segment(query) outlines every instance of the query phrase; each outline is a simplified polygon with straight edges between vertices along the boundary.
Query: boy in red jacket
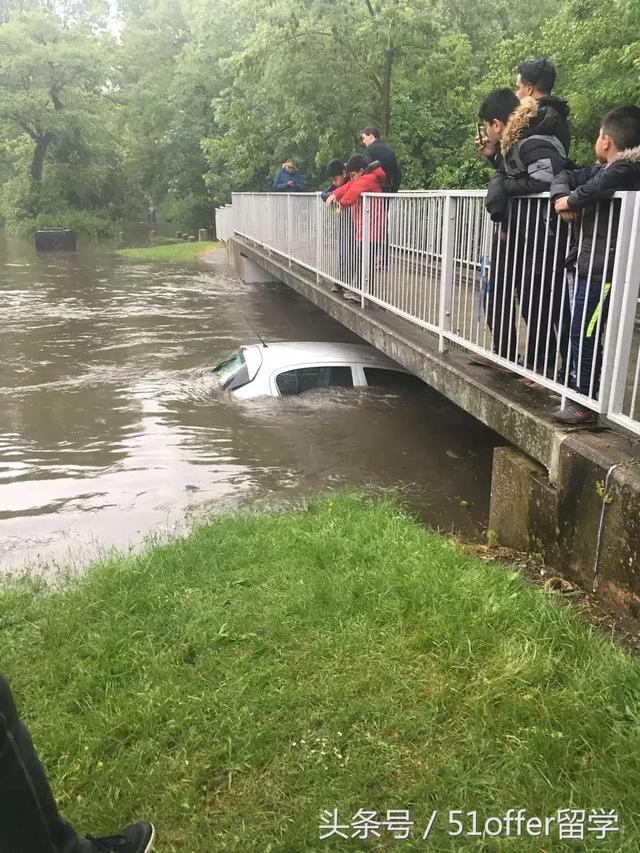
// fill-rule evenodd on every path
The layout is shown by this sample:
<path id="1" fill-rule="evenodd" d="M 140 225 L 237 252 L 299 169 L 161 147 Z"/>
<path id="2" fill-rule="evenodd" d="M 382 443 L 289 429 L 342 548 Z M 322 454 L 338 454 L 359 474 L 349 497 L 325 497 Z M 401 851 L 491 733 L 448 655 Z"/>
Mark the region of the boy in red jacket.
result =
<path id="1" fill-rule="evenodd" d="M 364 228 L 363 203 L 362 194 L 367 193 L 381 193 L 386 176 L 378 161 L 368 164 L 363 155 L 357 154 L 351 157 L 346 167 L 351 180 L 336 189 L 326 200 L 327 204 L 339 203 L 340 208 L 351 208 L 356 238 L 356 255 L 355 262 L 356 274 L 354 283 L 358 288 L 362 286 L 361 280 Z M 368 231 L 369 252 L 368 291 L 372 291 L 376 260 L 385 241 L 386 221 L 383 199 L 370 199 L 369 204 Z M 345 297 L 357 301 L 357 296 L 346 291 Z"/>

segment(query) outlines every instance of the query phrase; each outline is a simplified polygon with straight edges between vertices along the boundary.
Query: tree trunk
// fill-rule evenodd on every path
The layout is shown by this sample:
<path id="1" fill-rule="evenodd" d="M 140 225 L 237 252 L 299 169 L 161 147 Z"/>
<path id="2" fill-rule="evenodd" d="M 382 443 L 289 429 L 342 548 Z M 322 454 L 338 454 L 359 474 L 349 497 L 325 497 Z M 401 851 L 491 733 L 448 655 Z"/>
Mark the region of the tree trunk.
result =
<path id="1" fill-rule="evenodd" d="M 391 116 L 390 111 L 391 81 L 393 64 L 395 52 L 390 39 L 384 51 L 384 63 L 382 84 L 381 111 L 380 121 L 381 125 L 381 132 L 383 136 L 387 136 L 389 132 Z"/>
<path id="2" fill-rule="evenodd" d="M 43 173 L 44 161 L 48 147 L 53 139 L 53 134 L 49 132 L 44 133 L 37 133 L 35 137 L 36 145 L 33 156 L 31 168 L 31 178 L 34 183 L 40 183 Z"/>

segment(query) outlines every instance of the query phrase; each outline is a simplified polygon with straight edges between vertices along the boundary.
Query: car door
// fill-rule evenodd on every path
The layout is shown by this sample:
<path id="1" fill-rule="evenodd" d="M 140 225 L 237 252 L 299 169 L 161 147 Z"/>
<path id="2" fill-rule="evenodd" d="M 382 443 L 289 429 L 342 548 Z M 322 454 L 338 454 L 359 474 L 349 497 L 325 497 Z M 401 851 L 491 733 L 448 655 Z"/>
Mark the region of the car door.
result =
<path id="1" fill-rule="evenodd" d="M 425 384 L 421 379 L 414 374 L 392 367 L 381 367 L 369 365 L 360 365 L 364 379 L 363 384 L 372 387 L 395 389 L 416 390 L 424 390 Z"/>
<path id="2" fill-rule="evenodd" d="M 290 396 L 314 389 L 332 387 L 353 387 L 355 383 L 351 364 L 342 363 L 332 363 L 334 364 L 311 365 L 307 364 L 292 366 L 274 371 L 271 377 L 271 391 L 276 396 Z"/>

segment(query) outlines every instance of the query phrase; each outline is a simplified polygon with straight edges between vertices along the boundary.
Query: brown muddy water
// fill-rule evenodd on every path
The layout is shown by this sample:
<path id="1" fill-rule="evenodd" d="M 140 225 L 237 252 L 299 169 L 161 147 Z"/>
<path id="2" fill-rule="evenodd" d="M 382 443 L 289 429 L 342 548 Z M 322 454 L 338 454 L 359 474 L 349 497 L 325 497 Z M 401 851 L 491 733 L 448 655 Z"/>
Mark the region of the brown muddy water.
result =
<path id="1" fill-rule="evenodd" d="M 36 254 L 29 244 L 0 237 L 0 566 L 11 571 L 27 563 L 44 569 L 63 564 L 82 566 L 112 546 L 136 548 L 147 537 L 182 532 L 191 521 L 241 505 L 276 506 L 337 487 L 392 489 L 428 524 L 476 538 L 487 523 L 492 448 L 500 439 L 434 392 L 330 390 L 293 397 L 236 402 L 218 393 L 209 369 L 241 344 L 255 342 L 252 325 L 268 340 L 358 341 L 354 335 L 283 285 L 245 285 L 232 275 L 214 269 L 123 261 L 105 250 L 82 250 L 77 255 Z"/>

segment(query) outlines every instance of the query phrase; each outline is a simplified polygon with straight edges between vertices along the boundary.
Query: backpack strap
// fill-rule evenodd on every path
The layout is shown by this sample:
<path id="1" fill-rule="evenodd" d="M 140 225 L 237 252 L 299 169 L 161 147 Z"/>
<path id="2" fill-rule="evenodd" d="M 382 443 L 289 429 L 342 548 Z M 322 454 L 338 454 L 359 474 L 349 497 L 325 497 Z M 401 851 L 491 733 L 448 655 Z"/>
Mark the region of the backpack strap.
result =
<path id="1" fill-rule="evenodd" d="M 505 160 L 505 166 L 507 173 L 513 176 L 528 171 L 520 155 L 520 150 L 522 146 L 530 140 L 543 140 L 553 146 L 561 158 L 566 159 L 567 155 L 565 148 L 561 141 L 554 135 L 547 135 L 535 134 L 525 138 L 512 147 L 507 153 Z M 511 168 L 512 164 L 514 167 L 513 171 Z"/>

